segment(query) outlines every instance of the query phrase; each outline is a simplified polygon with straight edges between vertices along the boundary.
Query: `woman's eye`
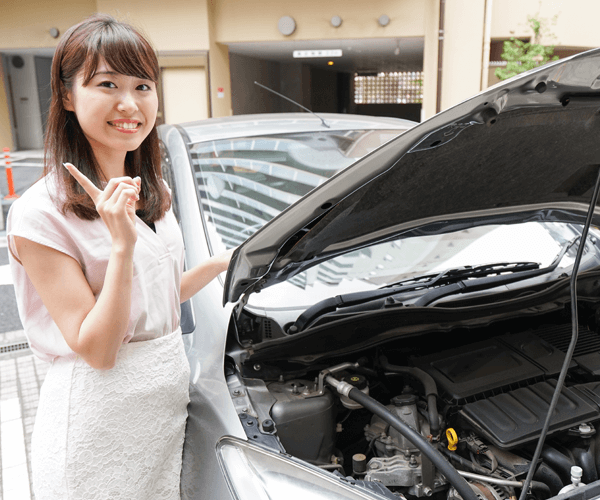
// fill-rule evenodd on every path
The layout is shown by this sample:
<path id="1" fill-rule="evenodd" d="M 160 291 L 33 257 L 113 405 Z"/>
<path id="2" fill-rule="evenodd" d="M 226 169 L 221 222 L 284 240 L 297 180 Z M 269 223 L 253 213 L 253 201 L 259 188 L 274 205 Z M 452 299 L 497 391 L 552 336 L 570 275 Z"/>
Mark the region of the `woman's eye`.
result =
<path id="1" fill-rule="evenodd" d="M 99 86 L 103 87 L 112 88 L 116 88 L 116 85 L 112 82 L 108 81 L 104 81 L 99 84 Z"/>
<path id="2" fill-rule="evenodd" d="M 145 84 L 142 84 L 137 87 L 138 90 L 147 91 L 152 90 L 152 89 L 149 85 Z"/>

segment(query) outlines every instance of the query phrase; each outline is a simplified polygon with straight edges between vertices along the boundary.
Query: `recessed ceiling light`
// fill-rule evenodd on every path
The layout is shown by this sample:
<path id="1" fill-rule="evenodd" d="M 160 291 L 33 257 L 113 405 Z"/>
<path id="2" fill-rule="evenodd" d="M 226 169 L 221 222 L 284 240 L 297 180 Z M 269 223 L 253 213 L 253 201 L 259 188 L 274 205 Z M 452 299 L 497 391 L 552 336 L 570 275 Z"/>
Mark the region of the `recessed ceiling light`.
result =
<path id="1" fill-rule="evenodd" d="M 289 16 L 284 16 L 279 19 L 278 24 L 278 29 L 283 36 L 288 36 L 295 32 L 296 26 L 295 20 Z"/>
<path id="2" fill-rule="evenodd" d="M 342 25 L 342 18 L 339 16 L 333 16 L 330 21 L 332 25 L 333 26 L 337 28 Z"/>
<path id="3" fill-rule="evenodd" d="M 384 27 L 388 25 L 390 23 L 390 19 L 388 15 L 387 15 L 384 14 L 379 17 L 378 22 L 380 25 L 380 26 Z"/>

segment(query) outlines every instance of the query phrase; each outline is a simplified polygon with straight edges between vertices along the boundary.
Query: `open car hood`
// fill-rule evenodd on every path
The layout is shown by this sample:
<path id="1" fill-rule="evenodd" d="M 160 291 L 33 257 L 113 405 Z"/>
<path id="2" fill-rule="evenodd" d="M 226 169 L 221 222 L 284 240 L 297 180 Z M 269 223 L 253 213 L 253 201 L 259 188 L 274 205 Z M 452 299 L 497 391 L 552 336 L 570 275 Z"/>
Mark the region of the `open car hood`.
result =
<path id="1" fill-rule="evenodd" d="M 518 223 L 532 220 L 583 223 L 600 165 L 600 48 L 532 70 L 490 88 L 414 127 L 331 178 L 273 219 L 241 245 L 234 253 L 225 282 L 224 302 L 235 302 L 243 295 L 277 283 L 327 259 L 378 242 L 410 235 L 442 233 L 489 223 Z M 600 211 L 596 209 L 594 223 L 600 223 Z"/>

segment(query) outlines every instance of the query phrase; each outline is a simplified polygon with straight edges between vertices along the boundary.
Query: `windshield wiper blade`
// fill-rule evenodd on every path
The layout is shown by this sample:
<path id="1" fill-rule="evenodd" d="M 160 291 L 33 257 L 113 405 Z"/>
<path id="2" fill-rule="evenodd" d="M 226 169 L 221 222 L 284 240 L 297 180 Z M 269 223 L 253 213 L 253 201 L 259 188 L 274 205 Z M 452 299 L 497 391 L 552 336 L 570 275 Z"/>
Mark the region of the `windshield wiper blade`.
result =
<path id="1" fill-rule="evenodd" d="M 455 281 L 467 278 L 474 278 L 500 274 L 526 271 L 530 270 L 539 269 L 540 264 L 535 262 L 519 262 L 509 263 L 503 262 L 501 263 L 487 264 L 476 266 L 463 266 L 456 268 L 448 269 L 436 274 L 430 274 L 413 277 L 386 285 L 381 289 L 401 286 L 404 287 L 412 283 L 425 287 L 430 287 L 434 285 Z"/>
<path id="2" fill-rule="evenodd" d="M 426 294 L 420 300 L 426 297 L 431 297 L 431 302 L 445 295 L 441 292 L 435 297 L 429 295 L 438 290 L 448 290 L 448 295 L 456 293 L 465 287 L 461 285 L 466 279 L 477 278 L 479 285 L 485 288 L 491 287 L 488 280 L 498 280 L 498 278 L 508 278 L 516 281 L 551 272 L 556 268 L 565 254 L 578 239 L 577 238 L 565 244 L 549 267 L 540 269 L 538 263 L 529 262 L 503 263 L 488 264 L 477 266 L 465 266 L 451 269 L 438 273 L 409 278 L 377 290 L 371 290 L 340 295 L 320 301 L 306 310 L 287 331 L 292 334 L 298 333 L 320 316 L 335 311 L 340 308 L 348 307 L 424 288 L 429 288 L 440 285 L 456 284 L 438 288 Z M 469 291 L 474 291 L 475 287 L 471 286 Z M 487 277 L 485 283 L 481 282 Z"/>
<path id="3" fill-rule="evenodd" d="M 578 236 L 564 245 L 553 261 L 548 267 L 540 269 L 538 264 L 537 269 L 529 269 L 524 271 L 516 276 L 514 275 L 501 274 L 501 270 L 494 276 L 481 277 L 475 281 L 466 281 L 462 279 L 453 284 L 435 289 L 427 293 L 418 299 L 413 305 L 419 307 L 424 307 L 444 297 L 459 293 L 469 293 L 475 291 L 479 291 L 504 285 L 550 273 L 556 269 L 564 256 L 575 243 L 579 240 L 580 236 Z M 528 263 L 516 263 L 519 264 L 530 264 Z"/>

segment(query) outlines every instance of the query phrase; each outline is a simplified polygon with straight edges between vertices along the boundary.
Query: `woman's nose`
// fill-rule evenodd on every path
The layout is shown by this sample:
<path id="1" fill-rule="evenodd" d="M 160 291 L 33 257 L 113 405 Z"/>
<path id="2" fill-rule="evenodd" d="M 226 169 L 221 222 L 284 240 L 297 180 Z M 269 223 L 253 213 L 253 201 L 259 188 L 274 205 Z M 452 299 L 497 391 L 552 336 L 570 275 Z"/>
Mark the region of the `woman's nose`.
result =
<path id="1" fill-rule="evenodd" d="M 131 113 L 137 111 L 138 107 L 134 97 L 131 93 L 127 92 L 122 94 L 119 100 L 118 105 L 118 111 L 126 113 Z"/>

